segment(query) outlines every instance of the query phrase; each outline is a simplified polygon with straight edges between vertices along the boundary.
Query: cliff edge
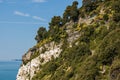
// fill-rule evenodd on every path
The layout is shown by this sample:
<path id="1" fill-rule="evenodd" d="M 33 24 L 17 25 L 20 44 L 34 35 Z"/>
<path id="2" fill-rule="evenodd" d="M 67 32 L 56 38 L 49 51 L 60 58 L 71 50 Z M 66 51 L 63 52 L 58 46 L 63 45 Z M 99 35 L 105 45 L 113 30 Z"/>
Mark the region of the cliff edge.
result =
<path id="1" fill-rule="evenodd" d="M 83 0 L 83 6 L 79 8 L 78 7 L 78 2 L 74 1 L 72 5 L 67 6 L 64 13 L 63 12 L 63 17 L 59 16 L 54 16 L 51 20 L 50 24 L 49 25 L 49 30 L 47 30 L 43 27 L 40 27 L 35 38 L 37 40 L 37 44 L 32 48 L 29 49 L 28 52 L 23 55 L 22 60 L 22 64 L 19 69 L 16 80 L 120 80 L 120 27 L 120 2 L 119 0 L 113 1 L 115 0 Z"/>

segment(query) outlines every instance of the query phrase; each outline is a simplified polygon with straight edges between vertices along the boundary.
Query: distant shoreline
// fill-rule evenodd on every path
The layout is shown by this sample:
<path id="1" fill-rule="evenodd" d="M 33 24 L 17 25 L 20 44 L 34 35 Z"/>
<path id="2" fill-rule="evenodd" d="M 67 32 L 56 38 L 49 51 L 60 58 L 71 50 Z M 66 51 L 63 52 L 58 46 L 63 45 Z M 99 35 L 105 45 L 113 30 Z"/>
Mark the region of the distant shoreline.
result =
<path id="1" fill-rule="evenodd" d="M 22 59 L 12 59 L 14 60 L 10 60 L 13 61 L 22 61 Z"/>

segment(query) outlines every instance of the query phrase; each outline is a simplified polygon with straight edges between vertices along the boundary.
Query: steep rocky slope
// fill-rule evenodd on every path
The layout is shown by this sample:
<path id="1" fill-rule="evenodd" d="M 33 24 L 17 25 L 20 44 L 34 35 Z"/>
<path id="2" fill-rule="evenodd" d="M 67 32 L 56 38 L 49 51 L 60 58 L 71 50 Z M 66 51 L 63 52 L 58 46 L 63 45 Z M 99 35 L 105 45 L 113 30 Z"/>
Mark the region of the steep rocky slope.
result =
<path id="1" fill-rule="evenodd" d="M 47 38 L 46 35 L 42 38 L 41 36 L 42 40 L 38 40 L 39 39 L 39 35 L 37 35 L 37 36 L 38 43 L 26 53 L 23 57 L 23 62 L 18 72 L 17 76 L 17 80 L 120 80 L 120 27 L 120 14 L 119 16 L 120 11 L 119 0 L 113 1 L 115 0 L 95 0 L 95 2 L 92 0 L 86 1 L 84 0 L 84 3 L 82 7 L 76 9 L 77 1 L 73 2 L 72 6 L 67 7 L 64 13 L 63 19 L 62 20 L 64 24 L 61 24 L 61 18 L 59 17 L 53 17 L 50 24 L 50 30 L 43 32 L 47 34 Z M 69 15 L 67 18 L 69 20 L 66 20 L 66 14 Z M 73 14 L 77 13 L 77 15 Z M 70 12 L 68 11 L 71 10 Z M 70 20 L 69 19 L 70 16 Z M 43 27 L 42 30 L 43 31 Z"/>

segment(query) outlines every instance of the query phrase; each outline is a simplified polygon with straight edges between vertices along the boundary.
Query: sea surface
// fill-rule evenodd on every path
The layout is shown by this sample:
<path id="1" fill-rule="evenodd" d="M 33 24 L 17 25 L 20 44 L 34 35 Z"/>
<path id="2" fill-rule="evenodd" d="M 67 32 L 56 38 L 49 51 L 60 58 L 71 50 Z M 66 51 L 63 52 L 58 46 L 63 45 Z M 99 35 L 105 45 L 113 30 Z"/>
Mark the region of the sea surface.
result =
<path id="1" fill-rule="evenodd" d="M 21 61 L 0 61 L 0 80 L 16 80 L 16 76 L 21 63 Z"/>

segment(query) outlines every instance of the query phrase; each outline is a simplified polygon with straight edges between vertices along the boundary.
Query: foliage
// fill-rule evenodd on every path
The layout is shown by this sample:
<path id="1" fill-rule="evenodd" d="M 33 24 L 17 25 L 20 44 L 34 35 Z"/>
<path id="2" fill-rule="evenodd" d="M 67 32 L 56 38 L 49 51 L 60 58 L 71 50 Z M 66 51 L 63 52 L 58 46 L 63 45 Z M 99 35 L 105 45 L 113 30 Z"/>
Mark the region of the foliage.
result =
<path id="1" fill-rule="evenodd" d="M 33 80 L 38 80 L 36 79 L 40 80 L 45 77 L 47 76 L 45 75 L 48 75 L 54 72 L 55 72 L 59 65 L 58 63 L 54 62 L 54 60 L 52 61 L 47 64 L 41 67 L 45 68 L 41 71 L 43 71 L 43 73 L 37 73 L 37 75 L 36 76 L 31 79 Z"/>
<path id="2" fill-rule="evenodd" d="M 58 26 L 62 26 L 62 18 L 59 16 L 54 16 L 51 20 L 50 24 L 49 22 L 50 28 L 51 30 L 52 28 L 52 27 L 56 26 L 60 27 Z"/>
<path id="3" fill-rule="evenodd" d="M 120 58 L 118 57 L 116 57 L 112 64 L 111 69 L 111 71 L 120 67 Z"/>
<path id="4" fill-rule="evenodd" d="M 74 1 L 72 5 L 73 6 L 67 6 L 65 11 L 63 15 L 63 19 L 64 23 L 69 22 L 67 21 L 73 20 L 74 22 L 79 19 L 78 18 L 79 13 L 78 15 L 78 9 L 77 8 L 78 2 L 76 1 Z"/>
<path id="5" fill-rule="evenodd" d="M 116 13 L 119 13 L 120 11 L 120 7 L 119 3 L 120 5 L 120 0 L 117 0 L 113 2 L 112 6 L 113 10 L 115 10 Z"/>
<path id="6" fill-rule="evenodd" d="M 113 16 L 113 20 L 117 22 L 119 22 L 120 20 L 120 13 L 115 13 Z"/>
<path id="7" fill-rule="evenodd" d="M 94 32 L 94 25 L 89 25 L 85 27 L 81 30 L 82 33 L 83 31 L 83 33 L 80 38 L 80 41 L 83 42 L 89 43 L 90 42 L 90 38 L 91 38 Z"/>
<path id="8" fill-rule="evenodd" d="M 32 55 L 30 59 L 30 61 L 35 58 L 40 54 L 39 51 L 35 51 Z"/>
<path id="9" fill-rule="evenodd" d="M 52 40 L 58 42 L 63 41 L 63 43 L 62 48 L 61 46 L 62 51 L 59 57 L 55 59 L 53 57 L 51 61 L 50 61 L 43 65 L 42 65 L 41 69 L 33 78 L 33 80 L 109 80 L 110 74 L 114 69 L 119 68 L 120 68 L 119 64 L 120 60 L 119 61 L 120 55 L 120 48 L 119 50 L 120 44 L 120 36 L 119 38 L 120 32 L 119 13 L 119 0 L 114 1 L 112 0 L 95 0 L 98 2 L 93 2 L 87 5 L 85 5 L 78 9 L 77 7 L 78 3 L 77 1 L 74 1 L 72 5 L 71 6 L 67 6 L 62 18 L 59 16 L 54 16 L 49 24 L 50 28 L 46 34 L 50 34 L 39 43 L 38 42 L 38 46 L 41 45 L 41 46 L 47 42 Z M 66 34 L 66 25 L 63 25 L 72 20 L 74 23 L 74 25 L 72 25 L 72 31 L 77 30 L 75 29 L 80 28 L 79 33 L 80 31 L 80 36 L 77 40 L 73 42 L 71 47 L 69 47 L 70 44 L 67 37 L 70 33 Z M 86 15 L 89 16 L 90 14 L 94 14 L 95 11 L 95 16 L 96 16 L 92 22 L 92 23 L 77 22 L 78 18 L 81 17 L 86 17 L 87 19 Z M 104 9 L 105 13 L 103 14 L 99 14 L 100 10 Z M 37 55 L 37 51 L 33 57 Z M 119 80 L 120 74 L 118 76 L 118 80 Z M 41 59 L 41 62 L 45 61 Z M 110 8 L 112 8 L 112 12 L 111 10 Z M 52 38 L 49 40 L 48 38 Z M 45 40 L 48 39 L 47 41 Z"/>
<path id="10" fill-rule="evenodd" d="M 79 24 L 75 23 L 74 22 L 73 28 L 77 28 L 77 25 Z"/>
<path id="11" fill-rule="evenodd" d="M 105 21 L 108 21 L 109 17 L 106 13 L 105 15 L 104 13 L 103 18 Z"/>
<path id="12" fill-rule="evenodd" d="M 109 34 L 109 35 L 105 37 L 99 48 L 100 49 L 99 53 L 100 51 L 99 57 L 100 61 L 104 64 L 106 65 L 107 64 L 111 64 L 115 57 L 116 56 L 120 55 L 119 47 L 120 45 L 119 46 L 120 42 L 120 39 L 119 34 L 120 36 L 120 31 L 119 30 L 115 30 L 110 33 Z"/>
<path id="13" fill-rule="evenodd" d="M 63 20 L 64 24 L 69 21 L 70 21 L 70 16 L 71 6 L 67 6 L 65 11 L 63 15 Z"/>
<path id="14" fill-rule="evenodd" d="M 63 39 L 67 37 L 67 33 L 65 32 L 64 28 L 60 28 L 56 26 L 53 27 L 53 28 L 49 30 L 49 34 L 50 32 L 49 36 L 53 38 L 51 39 L 54 40 L 56 42 L 58 42 Z"/>
<path id="15" fill-rule="evenodd" d="M 91 3 L 85 6 L 86 12 L 90 12 L 96 9 L 97 7 L 96 3 Z"/>
<path id="16" fill-rule="evenodd" d="M 117 0 L 113 3 L 112 8 L 115 12 L 113 16 L 113 20 L 117 22 L 119 22 L 120 20 L 120 7 L 119 3 L 120 5 L 120 0 Z"/>
<path id="17" fill-rule="evenodd" d="M 42 27 L 41 26 L 37 32 L 37 34 L 35 38 L 36 41 L 39 42 L 47 37 L 47 32 L 46 28 Z"/>
<path id="18" fill-rule="evenodd" d="M 36 47 L 38 48 L 51 41 L 52 39 L 52 37 L 49 37 L 45 39 L 40 41 L 41 42 L 37 43 Z"/>
<path id="19" fill-rule="evenodd" d="M 78 11 L 77 7 L 78 3 L 77 1 L 74 1 L 72 5 L 70 15 L 72 21 L 73 19 L 74 23 L 77 19 L 78 21 Z"/>
<path id="20" fill-rule="evenodd" d="M 79 76 L 78 75 L 77 80 L 95 80 L 96 78 L 97 75 L 98 77 L 99 73 L 98 72 L 99 70 L 97 66 L 98 65 L 96 61 L 94 60 L 96 59 L 94 59 L 89 58 L 82 63 L 85 65 L 81 65 L 78 69 L 77 72 Z"/>
<path id="21" fill-rule="evenodd" d="M 88 5 L 92 3 L 96 3 L 96 4 L 103 1 L 108 1 L 106 0 L 84 0 L 82 1 L 83 5 L 84 6 Z"/>

